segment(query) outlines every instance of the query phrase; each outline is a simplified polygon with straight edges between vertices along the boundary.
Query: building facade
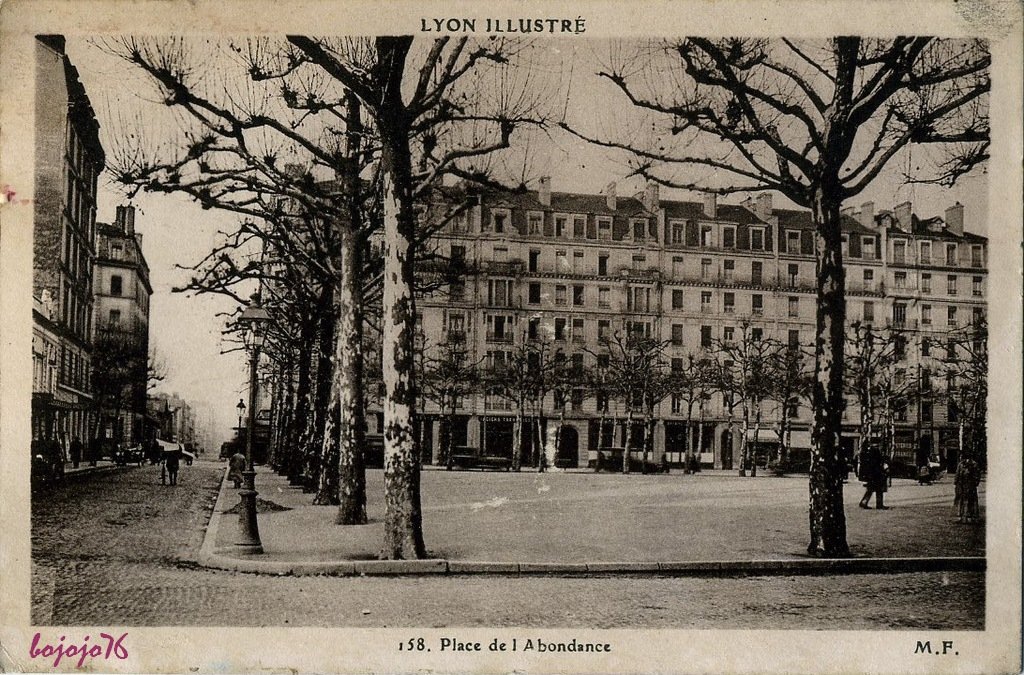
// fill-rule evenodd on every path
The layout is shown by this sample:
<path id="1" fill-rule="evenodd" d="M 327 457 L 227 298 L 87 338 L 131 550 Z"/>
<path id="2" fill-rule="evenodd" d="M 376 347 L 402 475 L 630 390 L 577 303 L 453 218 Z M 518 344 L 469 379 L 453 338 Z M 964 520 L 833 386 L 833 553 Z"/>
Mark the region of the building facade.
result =
<path id="1" fill-rule="evenodd" d="M 98 234 L 93 282 L 95 325 L 93 358 L 94 394 L 99 410 L 99 434 L 103 438 L 126 444 L 137 444 L 145 437 L 146 399 L 148 372 L 150 298 L 152 294 L 148 265 L 142 250 L 142 234 L 135 232 L 135 208 L 130 206 L 116 206 L 116 215 L 113 224 L 99 223 L 97 227 Z"/>
<path id="2" fill-rule="evenodd" d="M 637 195 L 619 196 L 613 183 L 600 195 L 553 192 L 546 177 L 537 191 L 512 194 L 480 193 L 433 238 L 437 252 L 479 272 L 417 302 L 418 317 L 427 352 L 451 334 L 465 335 L 468 357 L 492 371 L 510 358 L 516 346 L 541 334 L 566 356 L 590 365 L 610 334 L 639 333 L 665 343 L 665 358 L 675 367 L 690 357 L 705 358 L 716 345 L 737 339 L 742 329 L 795 346 L 813 343 L 816 289 L 813 227 L 808 211 L 774 208 L 770 193 L 735 204 L 720 204 L 713 193 L 696 202 L 661 199 L 656 184 Z M 849 320 L 900 331 L 912 345 L 906 354 L 908 369 L 934 367 L 920 348 L 923 336 L 932 338 L 985 314 L 986 239 L 963 231 L 963 207 L 954 206 L 941 218 L 918 219 L 909 203 L 876 213 L 871 203 L 843 213 L 843 242 Z M 546 451 L 560 466 L 585 466 L 597 457 L 599 419 L 614 420 L 599 445 L 623 445 L 624 410 L 620 402 L 604 403 L 580 390 L 556 407 L 552 394 L 543 403 L 550 427 L 561 423 L 559 447 Z M 509 401 L 482 391 L 463 397 L 457 410 L 453 441 L 492 455 L 511 455 L 513 412 Z M 720 394 L 712 396 L 695 425 L 692 448 L 701 447 L 700 463 L 714 468 L 738 468 L 741 441 L 737 413 Z M 952 424 L 937 397 L 900 413 L 898 438 L 948 449 Z M 653 453 L 674 465 L 682 462 L 686 436 L 686 405 L 670 396 L 655 407 Z M 796 451 L 810 449 L 810 410 L 805 402 L 791 408 L 790 446 Z M 438 444 L 437 406 L 427 401 L 423 406 L 425 457 L 431 459 Z M 775 439 L 781 411 L 766 404 L 759 432 L 760 441 Z M 859 413 L 853 404 L 844 412 L 844 441 L 856 452 Z"/>
<path id="3" fill-rule="evenodd" d="M 147 406 L 149 417 L 155 421 L 155 437 L 170 442 L 176 442 L 182 444 L 187 450 L 196 444 L 196 420 L 192 405 L 187 401 L 175 394 L 158 393 L 147 397 Z"/>
<path id="4" fill-rule="evenodd" d="M 36 38 L 36 111 L 33 297 L 44 304 L 50 300 L 52 312 L 34 312 L 37 334 L 45 333 L 56 339 L 56 382 L 51 391 L 39 390 L 33 410 L 33 430 L 69 441 L 78 438 L 85 442 L 92 434 L 91 358 L 93 325 L 93 267 L 95 259 L 97 181 L 106 161 L 94 112 L 76 69 L 65 56 L 63 37 L 42 35 Z"/>

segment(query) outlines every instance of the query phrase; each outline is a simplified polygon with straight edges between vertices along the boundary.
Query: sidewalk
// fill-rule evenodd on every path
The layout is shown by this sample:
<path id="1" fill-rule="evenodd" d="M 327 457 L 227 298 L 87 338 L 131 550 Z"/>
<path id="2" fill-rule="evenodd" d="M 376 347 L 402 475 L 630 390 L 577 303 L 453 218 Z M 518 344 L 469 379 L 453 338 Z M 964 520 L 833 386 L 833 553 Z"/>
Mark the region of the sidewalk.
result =
<path id="1" fill-rule="evenodd" d="M 125 468 L 125 466 L 120 466 L 109 460 L 98 460 L 95 466 L 91 466 L 88 461 L 81 462 L 76 469 L 71 462 L 65 463 L 64 474 L 66 478 L 73 478 L 95 473 L 100 473 Z"/>
<path id="2" fill-rule="evenodd" d="M 258 514 L 264 554 L 238 557 L 232 550 L 238 517 L 223 513 L 238 504 L 237 490 L 223 483 L 200 556 L 200 563 L 211 567 L 277 574 L 406 574 L 410 573 L 589 574 L 791 574 L 913 571 L 943 569 L 984 569 L 985 527 L 956 523 L 952 479 L 923 487 L 912 481 L 896 481 L 887 496 L 888 512 L 856 508 L 863 489 L 855 482 L 845 488 L 848 540 L 855 559 L 822 561 L 806 555 L 807 476 L 740 478 L 733 472 L 631 476 L 585 472 L 518 473 L 465 471 L 424 471 L 422 475 L 423 528 L 430 561 L 377 561 L 381 537 L 383 479 L 381 470 L 367 471 L 369 524 L 343 527 L 334 524 L 335 507 L 310 505 L 312 497 L 265 468 L 255 478 L 260 499 L 289 509 Z"/>

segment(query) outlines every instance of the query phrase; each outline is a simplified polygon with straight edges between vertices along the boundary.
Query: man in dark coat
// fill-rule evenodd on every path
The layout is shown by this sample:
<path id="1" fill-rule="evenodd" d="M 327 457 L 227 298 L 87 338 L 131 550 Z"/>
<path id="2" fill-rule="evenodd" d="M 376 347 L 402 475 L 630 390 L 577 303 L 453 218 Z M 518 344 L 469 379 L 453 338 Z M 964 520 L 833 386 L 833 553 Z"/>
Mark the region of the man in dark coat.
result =
<path id="1" fill-rule="evenodd" d="M 862 463 L 863 461 L 862 476 L 866 489 L 865 493 L 859 504 L 860 508 L 869 509 L 868 505 L 871 495 L 875 495 L 876 504 L 875 508 L 881 510 L 890 508 L 884 505 L 884 494 L 887 489 L 888 477 L 884 459 L 876 443 L 870 443 L 863 453 Z"/>
<path id="2" fill-rule="evenodd" d="M 177 444 L 174 449 L 170 451 L 165 451 L 164 456 L 164 461 L 169 483 L 172 486 L 176 485 L 182 453 L 181 446 Z"/>
<path id="3" fill-rule="evenodd" d="M 83 444 L 78 436 L 76 436 L 70 446 L 71 460 L 74 468 L 78 468 L 82 459 L 83 449 Z"/>

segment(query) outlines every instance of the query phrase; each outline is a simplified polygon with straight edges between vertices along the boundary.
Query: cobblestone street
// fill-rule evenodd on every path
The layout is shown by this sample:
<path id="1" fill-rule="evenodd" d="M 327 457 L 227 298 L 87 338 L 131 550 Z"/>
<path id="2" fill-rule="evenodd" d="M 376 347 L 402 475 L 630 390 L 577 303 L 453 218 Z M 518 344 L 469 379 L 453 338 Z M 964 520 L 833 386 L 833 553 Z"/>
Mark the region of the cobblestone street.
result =
<path id="1" fill-rule="evenodd" d="M 984 621 L 984 575 L 980 573 L 928 573 L 823 577 L 762 577 L 719 579 L 635 577 L 574 578 L 516 577 L 403 577 L 381 578 L 276 577 L 212 571 L 197 567 L 194 562 L 222 472 L 222 465 L 202 462 L 184 468 L 178 487 L 160 485 L 158 467 L 133 468 L 82 478 L 33 496 L 33 623 L 40 625 L 258 625 L 395 627 L 484 626 L 746 628 L 836 629 L 933 628 L 981 629 Z"/>

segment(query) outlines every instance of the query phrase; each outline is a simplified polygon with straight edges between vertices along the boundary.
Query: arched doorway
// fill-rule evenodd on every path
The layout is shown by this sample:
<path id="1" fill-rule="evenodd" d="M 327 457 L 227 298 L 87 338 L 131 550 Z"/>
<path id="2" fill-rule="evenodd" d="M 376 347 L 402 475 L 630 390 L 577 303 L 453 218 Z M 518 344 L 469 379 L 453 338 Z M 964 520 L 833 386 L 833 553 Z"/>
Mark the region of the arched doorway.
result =
<path id="1" fill-rule="evenodd" d="M 727 429 L 722 432 L 721 437 L 720 449 L 721 457 L 721 465 L 723 470 L 731 470 L 733 467 L 733 445 L 731 432 Z"/>
<path id="2" fill-rule="evenodd" d="M 555 466 L 561 468 L 576 468 L 579 464 L 579 441 L 578 432 L 573 426 L 565 425 L 559 430 L 559 443 L 555 460 Z"/>

